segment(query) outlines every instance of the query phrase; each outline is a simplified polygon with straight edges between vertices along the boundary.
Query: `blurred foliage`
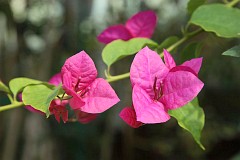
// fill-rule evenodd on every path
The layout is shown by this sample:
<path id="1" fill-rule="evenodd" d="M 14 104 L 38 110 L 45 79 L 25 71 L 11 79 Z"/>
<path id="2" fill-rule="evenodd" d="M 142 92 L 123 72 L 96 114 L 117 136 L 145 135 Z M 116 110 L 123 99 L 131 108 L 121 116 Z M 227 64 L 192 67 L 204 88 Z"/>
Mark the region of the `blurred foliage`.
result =
<path id="1" fill-rule="evenodd" d="M 0 159 L 6 160 L 21 159 L 52 159 L 84 159 L 120 160 L 135 159 L 228 159 L 238 159 L 240 151 L 240 120 L 239 116 L 240 110 L 240 78 L 239 69 L 240 63 L 239 59 L 221 55 L 224 51 L 240 43 L 239 39 L 221 39 L 210 33 L 203 33 L 180 46 L 179 48 L 173 51 L 175 57 L 180 61 L 181 57 L 180 53 L 186 49 L 190 43 L 201 42 L 201 49 L 197 50 L 204 59 L 200 77 L 204 81 L 205 86 L 199 97 L 199 104 L 203 107 L 206 117 L 205 126 L 203 130 L 202 141 L 207 151 L 202 151 L 195 143 L 190 134 L 179 127 L 173 118 L 168 122 L 164 124 L 142 126 L 138 129 L 133 129 L 128 126 L 117 116 L 123 107 L 131 104 L 131 87 L 128 79 L 112 83 L 122 101 L 120 104 L 102 114 L 94 121 L 86 125 L 76 123 L 58 124 L 53 117 L 49 119 L 22 109 L 17 109 L 0 113 Z M 189 17 L 186 10 L 187 0 L 178 1 L 172 0 L 165 1 L 161 0 L 136 1 L 126 0 L 91 0 L 87 1 L 69 0 L 11 0 L 7 1 L 1 0 L 0 5 L 0 78 L 5 83 L 14 77 L 23 76 L 47 81 L 50 76 L 59 71 L 65 59 L 81 50 L 85 50 L 93 58 L 102 78 L 105 67 L 101 59 L 103 45 L 97 42 L 96 37 L 107 25 L 122 23 L 139 10 L 153 9 L 159 16 L 158 26 L 152 39 L 160 44 L 169 36 L 181 36 L 181 28 Z M 131 59 L 123 59 L 114 65 L 113 74 L 127 72 L 131 63 Z M 7 98 L 0 94 L 0 105 L 7 104 Z"/>

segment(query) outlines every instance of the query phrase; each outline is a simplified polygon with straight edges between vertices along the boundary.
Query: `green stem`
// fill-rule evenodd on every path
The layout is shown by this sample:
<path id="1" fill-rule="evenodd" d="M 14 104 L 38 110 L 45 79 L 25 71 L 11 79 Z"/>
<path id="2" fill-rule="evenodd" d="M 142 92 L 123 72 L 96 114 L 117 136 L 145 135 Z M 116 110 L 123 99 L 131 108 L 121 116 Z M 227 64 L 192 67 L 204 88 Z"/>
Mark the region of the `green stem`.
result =
<path id="1" fill-rule="evenodd" d="M 21 102 L 15 102 L 13 103 L 8 105 L 2 106 L 0 108 L 0 112 L 3 111 L 15 108 L 20 107 L 25 105 Z"/>
<path id="2" fill-rule="evenodd" d="M 131 75 L 130 74 L 129 72 L 127 73 L 115 76 L 110 76 L 106 79 L 108 82 L 112 82 L 116 81 L 127 78 Z"/>
<path id="3" fill-rule="evenodd" d="M 189 37 L 185 36 L 178 41 L 166 49 L 169 53 L 170 52 L 178 46 L 187 40 L 188 38 Z M 160 57 L 163 57 L 163 52 L 161 52 L 160 55 Z"/>
<path id="4" fill-rule="evenodd" d="M 232 7 L 238 3 L 239 1 L 240 3 L 240 0 L 232 0 L 232 1 L 226 4 L 226 6 L 231 7 Z"/>
<path id="5" fill-rule="evenodd" d="M 187 40 L 193 37 L 203 31 L 202 29 L 199 29 L 197 30 L 187 34 L 182 38 L 178 41 L 166 49 L 169 53 L 170 52 L 177 47 L 183 43 Z M 160 56 L 163 55 L 163 51 L 160 55 Z"/>

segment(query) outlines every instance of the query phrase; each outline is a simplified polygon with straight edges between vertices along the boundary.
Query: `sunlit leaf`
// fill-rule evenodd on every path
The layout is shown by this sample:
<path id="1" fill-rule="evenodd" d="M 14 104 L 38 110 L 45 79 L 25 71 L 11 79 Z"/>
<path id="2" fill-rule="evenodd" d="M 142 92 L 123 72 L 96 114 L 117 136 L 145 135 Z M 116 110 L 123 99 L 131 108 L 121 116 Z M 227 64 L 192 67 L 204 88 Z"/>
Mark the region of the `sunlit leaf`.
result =
<path id="1" fill-rule="evenodd" d="M 205 150 L 205 149 L 200 140 L 203 127 L 204 127 L 205 117 L 203 109 L 199 106 L 197 97 L 194 100 L 190 102 L 186 105 L 182 107 L 175 110 L 171 110 L 170 109 L 169 114 L 177 120 L 179 125 L 180 126 L 186 130 L 191 133 L 196 142 L 198 143 L 201 148 Z"/>
<path id="2" fill-rule="evenodd" d="M 23 88 L 29 85 L 34 84 L 39 84 L 44 82 L 41 81 L 32 79 L 23 77 L 19 77 L 19 78 L 12 79 L 9 83 L 10 90 L 11 90 L 14 96 L 15 99 L 17 94 L 18 93 L 23 90 Z"/>
<path id="3" fill-rule="evenodd" d="M 197 8 L 192 15 L 191 19 L 190 20 L 191 23 L 199 26 L 205 30 L 205 31 L 212 32 L 216 33 L 219 37 L 231 38 L 236 37 L 240 37 L 240 9 L 236 8 L 232 8 L 222 4 L 211 4 L 207 5 L 203 5 Z"/>
<path id="4" fill-rule="evenodd" d="M 240 45 L 236 45 L 238 46 L 235 46 L 232 48 L 224 52 L 222 55 L 236 57 L 240 57 Z"/>
<path id="5" fill-rule="evenodd" d="M 39 84 L 35 85 L 32 85 L 25 87 L 22 93 L 22 95 L 23 103 L 26 105 L 31 105 L 32 107 L 45 113 L 48 118 L 49 115 L 49 108 L 51 101 L 59 94 L 59 90 L 60 92 L 62 86 L 60 85 L 57 87 L 51 85 L 43 84 Z"/>
<path id="6" fill-rule="evenodd" d="M 118 40 L 116 40 L 106 45 L 102 53 L 102 58 L 106 65 L 109 67 L 114 63 L 119 60 L 127 56 L 132 55 L 136 53 L 145 46 L 148 45 L 153 46 L 157 46 L 157 44 L 153 41 L 149 39 L 145 38 L 134 38 L 128 41 Z"/>

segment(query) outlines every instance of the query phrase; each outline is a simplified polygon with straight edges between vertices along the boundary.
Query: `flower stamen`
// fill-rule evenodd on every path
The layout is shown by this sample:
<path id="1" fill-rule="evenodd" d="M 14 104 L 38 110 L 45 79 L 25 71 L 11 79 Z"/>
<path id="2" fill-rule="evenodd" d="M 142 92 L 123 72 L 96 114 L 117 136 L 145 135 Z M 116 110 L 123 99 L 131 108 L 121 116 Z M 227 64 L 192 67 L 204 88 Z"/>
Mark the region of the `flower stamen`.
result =
<path id="1" fill-rule="evenodd" d="M 75 86 L 74 87 L 74 91 L 78 92 L 77 91 L 78 87 L 81 80 L 81 77 L 79 77 L 77 82 Z"/>
<path id="2" fill-rule="evenodd" d="M 163 89 L 163 84 L 162 80 L 160 83 L 160 87 L 157 87 L 157 77 L 155 77 L 153 86 L 154 94 L 154 100 L 158 101 L 162 96 L 163 94 L 162 87 Z"/>

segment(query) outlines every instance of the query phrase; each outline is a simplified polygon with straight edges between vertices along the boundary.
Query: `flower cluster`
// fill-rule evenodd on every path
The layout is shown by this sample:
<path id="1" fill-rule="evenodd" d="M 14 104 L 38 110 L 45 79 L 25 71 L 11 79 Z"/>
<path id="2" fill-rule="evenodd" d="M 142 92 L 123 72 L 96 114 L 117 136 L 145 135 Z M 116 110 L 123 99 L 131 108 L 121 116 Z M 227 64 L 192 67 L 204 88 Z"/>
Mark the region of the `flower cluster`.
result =
<path id="1" fill-rule="evenodd" d="M 131 66 L 130 73 L 130 78 L 133 89 L 132 95 L 133 107 L 129 107 L 125 108 L 121 111 L 120 116 L 126 123 L 135 128 L 139 127 L 143 124 L 147 124 L 162 123 L 167 121 L 171 118 L 168 113 L 168 110 L 176 109 L 183 106 L 189 102 L 194 99 L 201 90 L 204 84 L 199 80 L 197 76 L 201 66 L 202 58 L 196 58 L 185 62 L 177 67 L 174 60 L 170 54 L 164 49 L 164 63 L 158 54 L 146 47 L 139 51 L 136 55 Z"/>
<path id="2" fill-rule="evenodd" d="M 203 82 L 197 78 L 202 62 L 202 58 L 197 58 L 187 61 L 182 64 L 177 66 L 173 58 L 167 50 L 164 50 L 164 63 L 157 53 L 146 47 L 137 53 L 132 63 L 130 70 L 130 78 L 132 86 L 132 99 L 133 103 L 131 107 L 124 108 L 119 115 L 123 120 L 133 128 L 137 128 L 144 124 L 164 123 L 171 118 L 167 111 L 182 107 L 195 98 L 204 86 Z M 50 84 L 57 86 L 61 84 L 63 89 L 70 99 L 66 100 L 62 98 L 53 100 L 50 105 L 49 109 L 50 113 L 54 115 L 56 120 L 59 122 L 61 117 L 65 124 L 68 120 L 68 110 L 66 106 L 69 105 L 74 112 L 77 120 L 81 123 L 87 123 L 95 119 L 99 113 L 102 113 L 120 101 L 114 90 L 107 81 L 101 78 L 97 78 L 97 70 L 94 63 L 85 51 L 81 51 L 66 60 L 62 68 L 60 73 L 54 75 L 49 81 Z M 135 37 L 145 37 L 150 38 L 152 35 L 157 22 L 157 18 L 154 12 L 150 11 L 144 11 L 136 14 L 129 19 L 125 25 L 119 25 L 111 26 L 103 31 L 98 37 L 99 41 L 106 44 L 117 39 L 128 40 Z M 25 106 L 28 110 L 42 114 L 44 113 L 37 110 L 30 106 Z"/>
<path id="3" fill-rule="evenodd" d="M 118 97 L 115 92 L 107 81 L 101 78 L 97 78 L 97 70 L 91 58 L 83 51 L 79 52 L 66 60 L 62 68 L 61 73 L 55 74 L 49 81 L 50 84 L 57 86 L 62 83 L 64 91 L 71 97 L 69 100 L 63 100 L 57 99 L 52 101 L 49 108 L 50 113 L 54 115 L 56 120 L 60 123 L 60 116 L 65 124 L 68 120 L 68 111 L 66 107 L 67 103 L 73 109 L 77 119 L 81 123 L 87 123 L 93 120 L 97 117 L 97 114 L 101 113 L 108 109 L 120 101 Z M 30 106 L 25 106 L 28 110 L 43 114 L 43 112 L 37 110 Z"/>
<path id="4" fill-rule="evenodd" d="M 107 81 L 101 78 L 97 78 L 97 70 L 91 58 L 83 50 L 81 52 L 67 59 L 64 64 L 62 68 L 61 73 L 63 88 L 68 95 L 73 97 L 69 101 L 71 108 L 76 111 L 77 117 L 79 122 L 86 123 L 96 118 L 96 114 L 101 113 L 108 109 L 120 101 L 118 97 L 115 92 Z"/>

